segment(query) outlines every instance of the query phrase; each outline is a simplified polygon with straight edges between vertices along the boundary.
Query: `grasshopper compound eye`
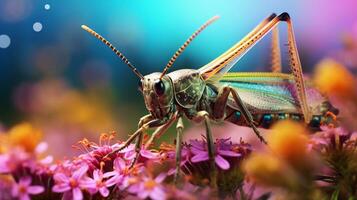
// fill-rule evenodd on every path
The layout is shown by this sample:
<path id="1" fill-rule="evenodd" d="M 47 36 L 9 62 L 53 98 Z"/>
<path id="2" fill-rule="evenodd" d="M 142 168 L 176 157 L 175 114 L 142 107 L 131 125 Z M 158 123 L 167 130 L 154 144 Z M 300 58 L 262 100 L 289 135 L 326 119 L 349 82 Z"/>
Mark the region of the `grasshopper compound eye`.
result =
<path id="1" fill-rule="evenodd" d="M 156 93 L 158 96 L 162 96 L 163 95 L 165 91 L 165 87 L 164 83 L 160 80 L 154 84 L 154 88 Z"/>

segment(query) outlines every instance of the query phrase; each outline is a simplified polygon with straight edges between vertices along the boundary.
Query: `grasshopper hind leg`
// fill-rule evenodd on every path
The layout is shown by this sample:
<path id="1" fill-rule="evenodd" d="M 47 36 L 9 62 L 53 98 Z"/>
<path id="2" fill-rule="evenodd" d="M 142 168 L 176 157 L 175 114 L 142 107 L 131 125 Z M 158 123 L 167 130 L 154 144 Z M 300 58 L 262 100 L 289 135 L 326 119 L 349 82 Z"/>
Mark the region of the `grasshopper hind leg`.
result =
<path id="1" fill-rule="evenodd" d="M 262 142 L 266 144 L 267 144 L 266 140 L 264 139 L 257 128 L 253 118 L 251 114 L 239 96 L 238 92 L 233 88 L 229 86 L 223 86 L 225 87 L 221 88 L 218 94 L 216 101 L 214 105 L 214 117 L 217 119 L 221 119 L 225 117 L 225 113 L 226 113 L 228 99 L 230 94 L 232 95 L 235 102 L 241 113 L 245 119 L 247 123 L 253 130 L 256 135 L 260 140 Z"/>

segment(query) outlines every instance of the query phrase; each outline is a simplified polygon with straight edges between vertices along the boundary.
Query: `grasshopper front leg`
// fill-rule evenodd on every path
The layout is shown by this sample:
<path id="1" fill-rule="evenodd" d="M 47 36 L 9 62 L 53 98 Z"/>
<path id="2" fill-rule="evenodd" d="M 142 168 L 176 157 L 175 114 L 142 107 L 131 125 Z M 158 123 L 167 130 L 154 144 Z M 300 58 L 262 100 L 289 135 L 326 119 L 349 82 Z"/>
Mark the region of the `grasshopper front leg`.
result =
<path id="1" fill-rule="evenodd" d="M 143 136 L 145 133 L 146 129 L 142 129 L 142 130 L 139 134 L 136 139 L 135 146 L 135 153 L 136 151 L 135 157 L 131 164 L 132 167 L 136 162 L 139 156 L 141 147 L 142 145 Z M 144 126 L 143 125 L 147 123 L 154 118 L 151 114 L 147 114 L 149 115 L 146 115 L 141 118 L 140 119 L 138 125 L 138 129 L 139 129 Z"/>
<path id="2" fill-rule="evenodd" d="M 165 122 L 159 119 L 153 119 L 148 122 L 143 124 L 140 128 L 137 129 L 135 133 L 134 133 L 124 142 L 120 148 L 114 150 L 106 155 L 104 158 L 109 157 L 114 154 L 120 151 L 129 146 L 132 141 L 133 141 L 144 131 L 150 128 L 152 128 L 160 126 L 165 123 Z"/>
<path id="3" fill-rule="evenodd" d="M 146 149 L 151 145 L 155 138 L 159 138 L 162 134 L 166 132 L 169 127 L 177 120 L 178 112 L 176 112 L 168 121 L 167 123 L 157 128 L 146 143 L 144 147 Z"/>
<path id="4" fill-rule="evenodd" d="M 254 123 L 253 117 L 239 96 L 238 92 L 233 88 L 229 86 L 225 86 L 219 91 L 218 96 L 214 105 L 214 118 L 217 119 L 222 119 L 224 116 L 228 100 L 230 94 L 232 94 L 234 100 L 245 119 L 259 139 L 264 143 L 267 144 L 265 140 L 261 135 Z"/>

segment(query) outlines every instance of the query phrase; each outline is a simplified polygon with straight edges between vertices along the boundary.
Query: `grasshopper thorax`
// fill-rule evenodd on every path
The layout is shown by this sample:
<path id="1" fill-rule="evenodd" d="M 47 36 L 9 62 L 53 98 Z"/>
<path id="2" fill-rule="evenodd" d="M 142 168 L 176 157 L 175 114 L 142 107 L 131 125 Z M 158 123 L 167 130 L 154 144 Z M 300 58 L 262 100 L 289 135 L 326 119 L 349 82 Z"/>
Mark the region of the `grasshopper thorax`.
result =
<path id="1" fill-rule="evenodd" d="M 139 85 L 141 91 L 143 95 L 146 107 L 153 116 L 158 119 L 162 119 L 166 117 L 170 117 L 174 110 L 174 97 L 173 84 L 169 77 L 164 76 L 160 79 L 161 73 L 156 72 L 151 74 L 144 76 Z"/>
<path id="2" fill-rule="evenodd" d="M 187 69 L 180 69 L 182 70 L 177 70 L 168 74 L 167 76 L 169 76 L 173 84 L 174 89 L 174 93 L 177 104 L 182 107 L 188 109 L 193 108 L 197 105 L 201 98 L 204 92 L 206 86 L 205 82 L 197 70 Z"/>

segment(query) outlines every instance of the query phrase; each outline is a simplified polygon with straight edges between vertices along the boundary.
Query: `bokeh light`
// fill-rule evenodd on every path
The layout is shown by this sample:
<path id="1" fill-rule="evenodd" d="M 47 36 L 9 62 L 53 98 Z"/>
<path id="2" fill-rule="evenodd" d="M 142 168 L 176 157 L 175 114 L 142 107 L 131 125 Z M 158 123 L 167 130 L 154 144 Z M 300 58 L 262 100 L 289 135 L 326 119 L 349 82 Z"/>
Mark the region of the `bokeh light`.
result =
<path id="1" fill-rule="evenodd" d="M 38 22 L 35 22 L 33 25 L 33 30 L 36 32 L 40 32 L 41 31 L 43 27 L 42 23 Z"/>
<path id="2" fill-rule="evenodd" d="M 45 10 L 50 10 L 51 7 L 50 4 L 45 4 L 44 7 Z"/>
<path id="3" fill-rule="evenodd" d="M 10 46 L 11 42 L 11 40 L 9 36 L 4 34 L 2 35 L 0 35 L 0 48 L 8 48 Z"/>

